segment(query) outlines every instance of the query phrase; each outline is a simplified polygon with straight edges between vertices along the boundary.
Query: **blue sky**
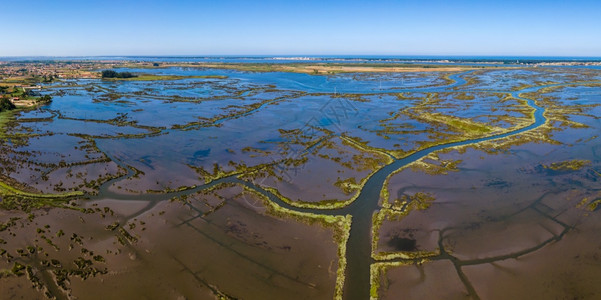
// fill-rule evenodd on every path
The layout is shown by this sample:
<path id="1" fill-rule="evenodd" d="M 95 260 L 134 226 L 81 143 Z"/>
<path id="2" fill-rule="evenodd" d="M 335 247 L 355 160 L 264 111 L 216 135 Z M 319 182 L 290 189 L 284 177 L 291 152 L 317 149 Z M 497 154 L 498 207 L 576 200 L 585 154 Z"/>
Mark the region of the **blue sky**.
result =
<path id="1" fill-rule="evenodd" d="M 4 37 L 0 44 L 0 56 L 142 55 L 410 55 L 513 55 L 536 56 L 601 56 L 601 1 L 494 1 L 362 1 L 314 0 L 296 1 L 240 1 L 236 0 L 200 1 L 173 0 L 169 1 L 60 1 L 34 0 L 26 1 L 0 0 L 0 23 Z"/>

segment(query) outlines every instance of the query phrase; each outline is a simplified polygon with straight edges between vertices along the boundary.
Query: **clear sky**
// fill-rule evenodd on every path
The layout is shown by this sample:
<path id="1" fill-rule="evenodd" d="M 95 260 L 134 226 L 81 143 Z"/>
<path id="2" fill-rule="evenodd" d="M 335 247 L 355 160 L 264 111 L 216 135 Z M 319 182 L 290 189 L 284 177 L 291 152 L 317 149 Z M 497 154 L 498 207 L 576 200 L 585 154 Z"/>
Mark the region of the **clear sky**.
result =
<path id="1" fill-rule="evenodd" d="M 0 0 L 0 26 L 3 37 L 0 41 L 0 56 L 169 55 L 513 55 L 536 56 L 601 56 L 601 1 L 494 1 L 398 1 L 306 0 L 302 1 L 184 0 L 157 1 L 113 0 L 89 0 L 67 1 L 30 0 L 26 1 Z"/>

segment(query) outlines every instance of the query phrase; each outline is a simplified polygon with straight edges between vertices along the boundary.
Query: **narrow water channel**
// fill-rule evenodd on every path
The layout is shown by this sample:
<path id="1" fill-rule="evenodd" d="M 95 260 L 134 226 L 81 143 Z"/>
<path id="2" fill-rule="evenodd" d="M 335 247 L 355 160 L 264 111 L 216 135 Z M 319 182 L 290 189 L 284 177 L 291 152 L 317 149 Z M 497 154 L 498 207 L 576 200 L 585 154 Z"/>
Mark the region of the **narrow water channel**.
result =
<path id="1" fill-rule="evenodd" d="M 304 209 L 291 206 L 269 192 L 249 182 L 241 180 L 234 176 L 224 178 L 180 192 L 156 194 L 124 194 L 109 190 L 111 185 L 134 176 L 135 172 L 118 158 L 110 154 L 110 149 L 100 149 L 113 161 L 127 170 L 127 175 L 106 182 L 101 186 L 97 195 L 93 196 L 91 200 L 110 199 L 129 201 L 148 201 L 147 207 L 136 214 L 141 214 L 155 206 L 159 202 L 167 200 L 175 196 L 190 194 L 217 184 L 225 182 L 232 182 L 246 185 L 267 196 L 270 200 L 283 207 L 294 210 L 326 215 L 352 215 L 352 224 L 347 245 L 347 263 L 344 299 L 370 299 L 370 266 L 373 262 L 371 255 L 372 236 L 371 238 L 372 214 L 379 209 L 379 203 L 380 193 L 387 177 L 392 173 L 436 151 L 459 146 L 474 144 L 519 134 L 537 128 L 545 123 L 544 109 L 540 107 L 532 100 L 520 97 L 519 93 L 536 91 L 547 86 L 539 86 L 516 92 L 505 91 L 505 93 L 511 93 L 513 97 L 527 102 L 534 110 L 534 120 L 530 125 L 505 133 L 480 138 L 442 144 L 423 149 L 403 158 L 396 160 L 380 169 L 371 176 L 364 185 L 355 201 L 346 207 L 334 210 Z M 452 75 L 448 77 L 454 82 L 446 86 L 395 90 L 385 90 L 375 92 L 385 94 L 404 92 L 443 92 L 456 91 L 451 89 L 465 84 L 467 82 L 461 77 L 470 71 Z M 365 94 L 375 94 L 372 90 Z"/>

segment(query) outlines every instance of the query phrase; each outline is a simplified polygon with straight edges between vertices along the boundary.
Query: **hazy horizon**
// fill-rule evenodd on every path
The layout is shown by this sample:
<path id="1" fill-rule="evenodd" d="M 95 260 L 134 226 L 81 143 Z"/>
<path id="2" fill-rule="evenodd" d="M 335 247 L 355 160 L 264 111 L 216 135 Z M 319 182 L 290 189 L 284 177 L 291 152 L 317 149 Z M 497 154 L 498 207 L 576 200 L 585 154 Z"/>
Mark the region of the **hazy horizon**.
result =
<path id="1" fill-rule="evenodd" d="M 192 54 L 188 55 L 172 54 L 150 55 L 120 54 L 122 55 L 115 54 L 113 55 L 12 55 L 0 56 L 0 58 L 137 58 L 207 58 L 211 59 L 226 58 L 279 58 L 284 59 L 288 58 L 292 59 L 301 58 L 327 59 L 329 58 L 352 59 L 387 59 L 410 60 L 441 60 L 445 59 L 454 60 L 467 59 L 471 60 L 478 59 L 490 60 L 495 59 L 504 60 L 520 58 L 536 60 L 555 59 L 580 60 L 592 59 L 593 60 L 600 60 L 601 56 L 577 56 L 563 55 L 559 56 L 551 55 L 418 55 L 397 55 L 393 54 L 389 55 L 357 54 L 331 54 L 327 55 L 311 54 L 210 54 Z"/>

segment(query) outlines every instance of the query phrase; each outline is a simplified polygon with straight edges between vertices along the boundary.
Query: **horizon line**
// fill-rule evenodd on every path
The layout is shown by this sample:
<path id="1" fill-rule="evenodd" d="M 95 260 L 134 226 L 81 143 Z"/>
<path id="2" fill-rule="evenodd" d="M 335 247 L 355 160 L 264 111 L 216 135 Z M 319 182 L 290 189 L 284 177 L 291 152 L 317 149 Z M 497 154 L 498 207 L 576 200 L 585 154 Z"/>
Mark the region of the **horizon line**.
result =
<path id="1" fill-rule="evenodd" d="M 207 57 L 216 58 L 220 57 L 239 58 L 266 58 L 270 57 L 287 58 L 300 58 L 304 57 L 315 58 L 409 58 L 436 58 L 440 59 L 449 58 L 588 58 L 601 59 L 601 55 L 597 56 L 577 55 L 513 55 L 509 54 L 497 55 L 462 54 L 458 55 L 448 54 L 433 55 L 429 54 L 426 55 L 422 54 L 195 54 L 191 55 L 185 54 L 159 54 L 153 55 L 145 54 L 141 55 L 133 54 L 107 54 L 105 55 L 0 55 L 0 58 L 81 58 L 88 57 L 92 58 L 97 57 L 146 57 L 151 58 L 155 57 L 160 58 L 200 58 Z"/>

